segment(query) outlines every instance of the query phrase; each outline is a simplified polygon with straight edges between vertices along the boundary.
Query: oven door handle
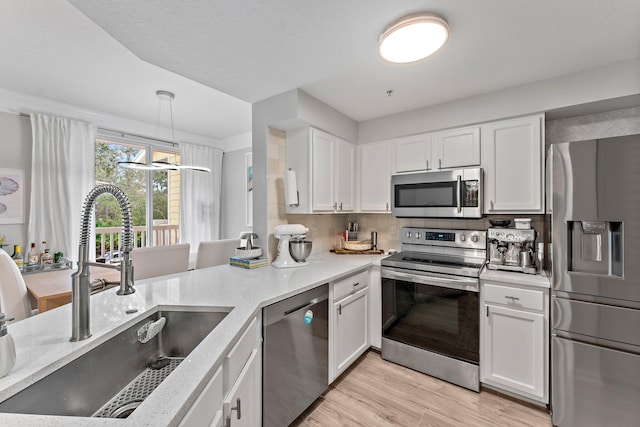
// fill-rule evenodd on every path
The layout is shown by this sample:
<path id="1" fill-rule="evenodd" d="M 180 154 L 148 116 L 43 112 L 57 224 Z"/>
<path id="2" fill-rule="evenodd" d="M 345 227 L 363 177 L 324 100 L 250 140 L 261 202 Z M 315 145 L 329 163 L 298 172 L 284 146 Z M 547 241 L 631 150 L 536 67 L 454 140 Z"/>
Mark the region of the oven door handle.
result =
<path id="1" fill-rule="evenodd" d="M 458 175 L 457 178 L 456 198 L 457 208 L 457 212 L 459 215 L 462 211 L 462 188 L 461 175 Z"/>
<path id="2" fill-rule="evenodd" d="M 397 279 L 420 284 L 436 286 L 454 289 L 474 292 L 478 292 L 478 280 L 474 278 L 469 278 L 461 277 L 453 278 L 437 277 L 430 275 L 425 275 L 421 274 L 400 272 L 400 271 L 382 268 L 380 277 L 390 279 Z"/>

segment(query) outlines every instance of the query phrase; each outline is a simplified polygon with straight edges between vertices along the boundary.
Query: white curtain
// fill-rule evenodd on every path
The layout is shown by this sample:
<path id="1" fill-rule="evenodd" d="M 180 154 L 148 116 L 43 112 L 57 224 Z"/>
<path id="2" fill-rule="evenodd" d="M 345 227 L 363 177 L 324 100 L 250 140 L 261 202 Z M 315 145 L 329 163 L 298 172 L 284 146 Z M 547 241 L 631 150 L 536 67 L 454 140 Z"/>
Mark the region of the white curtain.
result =
<path id="1" fill-rule="evenodd" d="M 28 242 L 34 242 L 38 248 L 44 239 L 53 253 L 62 251 L 68 259 L 77 260 L 82 204 L 87 194 L 94 185 L 94 166 L 96 125 L 37 113 L 31 115 L 32 132 L 33 142 L 32 147 L 31 190 L 28 235 Z"/>
<path id="2" fill-rule="evenodd" d="M 186 165 L 208 167 L 212 172 L 206 172 L 187 170 L 181 170 L 180 225 L 180 242 L 185 243 L 190 243 L 192 250 L 197 250 L 200 241 L 218 240 L 220 235 L 220 216 L 222 164 L 222 151 L 215 148 L 183 143 L 180 143 L 181 156 L 180 163 Z"/>

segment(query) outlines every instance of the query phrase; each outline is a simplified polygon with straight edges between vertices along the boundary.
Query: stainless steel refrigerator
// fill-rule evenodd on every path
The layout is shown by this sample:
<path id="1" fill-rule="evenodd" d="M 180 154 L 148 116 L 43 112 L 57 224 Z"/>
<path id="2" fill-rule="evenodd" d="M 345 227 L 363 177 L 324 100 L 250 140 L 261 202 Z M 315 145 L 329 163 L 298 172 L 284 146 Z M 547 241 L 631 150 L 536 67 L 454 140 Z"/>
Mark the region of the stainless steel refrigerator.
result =
<path id="1" fill-rule="evenodd" d="M 640 426 L 640 135 L 587 141 L 557 144 L 553 146 L 553 263 L 551 361 L 552 365 L 552 421 L 555 426 Z"/>

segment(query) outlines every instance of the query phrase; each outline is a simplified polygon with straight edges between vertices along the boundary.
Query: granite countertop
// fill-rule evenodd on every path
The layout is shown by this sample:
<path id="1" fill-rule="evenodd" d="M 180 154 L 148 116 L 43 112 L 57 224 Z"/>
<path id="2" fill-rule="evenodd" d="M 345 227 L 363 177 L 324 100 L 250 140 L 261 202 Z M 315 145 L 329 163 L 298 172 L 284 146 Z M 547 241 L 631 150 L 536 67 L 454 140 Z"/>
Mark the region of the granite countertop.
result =
<path id="1" fill-rule="evenodd" d="M 308 267 L 277 269 L 270 266 L 251 270 L 225 265 L 139 281 L 135 293 L 127 296 L 116 296 L 116 288 L 91 296 L 91 338 L 80 342 L 70 342 L 71 328 L 71 306 L 67 305 L 10 325 L 8 329 L 15 342 L 17 357 L 16 364 L 8 375 L 0 379 L 0 402 L 8 398 L 124 330 L 149 314 L 168 306 L 197 307 L 232 309 L 222 321 L 192 352 L 178 368 L 125 420 L 0 413 L 0 424 L 16 426 L 38 425 L 57 426 L 77 425 L 82 426 L 166 426 L 178 424 L 221 363 L 224 357 L 254 316 L 265 306 L 341 277 L 379 264 L 384 255 L 354 255 L 346 256 L 324 253 L 310 257 Z M 124 313 L 131 308 L 139 309 L 134 315 Z"/>

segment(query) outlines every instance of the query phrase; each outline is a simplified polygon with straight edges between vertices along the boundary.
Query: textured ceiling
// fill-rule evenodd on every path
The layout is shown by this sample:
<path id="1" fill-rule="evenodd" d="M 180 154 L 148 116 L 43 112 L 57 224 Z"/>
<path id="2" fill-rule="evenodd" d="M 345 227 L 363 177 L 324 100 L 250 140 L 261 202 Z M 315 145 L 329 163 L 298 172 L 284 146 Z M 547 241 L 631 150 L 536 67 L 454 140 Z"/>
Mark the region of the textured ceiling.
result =
<path id="1" fill-rule="evenodd" d="M 251 104 L 141 60 L 65 0 L 1 0 L 0 7 L 0 88 L 45 98 L 153 124 L 157 122 L 158 101 L 154 92 L 160 89 L 172 91 L 176 96 L 173 104 L 175 128 L 217 140 L 251 130 Z M 168 114 L 162 113 L 160 122 L 161 126 L 169 126 Z"/>
<path id="2" fill-rule="evenodd" d="M 640 0 L 455 0 L 403 1 L 339 0 L 308 1 L 296 0 L 134 0 L 1 0 L 0 5 L 0 87 L 152 123 L 156 122 L 156 89 L 166 89 L 177 93 L 174 105 L 176 129 L 219 139 L 251 130 L 251 103 L 298 87 L 358 121 L 427 106 L 640 57 Z M 452 31 L 445 49 L 426 60 L 415 64 L 394 65 L 382 62 L 375 53 L 379 34 L 392 22 L 409 13 L 426 10 L 434 12 L 446 18 Z M 393 89 L 391 98 L 385 92 Z"/>
<path id="3" fill-rule="evenodd" d="M 140 58 L 247 101 L 252 102 L 298 87 L 357 120 L 364 120 L 597 67 L 640 56 L 640 0 L 535 0 L 455 0 L 405 1 L 335 0 L 313 1 L 287 0 L 270 1 L 264 0 L 188 1 L 152 0 L 131 2 L 126 0 L 71 0 L 77 7 Z M 378 36 L 390 23 L 407 14 L 424 10 L 438 13 L 449 22 L 451 34 L 445 49 L 427 60 L 416 64 L 394 65 L 382 62 L 376 54 Z M 393 97 L 385 96 L 388 89 L 393 90 Z"/>

